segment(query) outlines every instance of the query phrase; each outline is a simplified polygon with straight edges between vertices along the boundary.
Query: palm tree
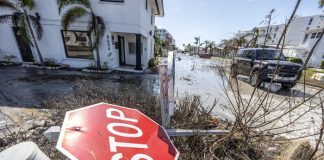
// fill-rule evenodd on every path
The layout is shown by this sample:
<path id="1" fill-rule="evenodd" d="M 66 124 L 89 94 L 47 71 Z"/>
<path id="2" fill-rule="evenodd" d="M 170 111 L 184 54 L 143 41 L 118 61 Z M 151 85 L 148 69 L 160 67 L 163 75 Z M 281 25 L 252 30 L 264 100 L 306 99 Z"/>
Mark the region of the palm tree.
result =
<path id="1" fill-rule="evenodd" d="M 287 31 L 289 27 L 289 26 L 293 20 L 293 18 L 294 18 L 297 11 L 301 2 L 301 0 L 297 0 L 295 7 L 286 25 L 285 26 L 284 30 L 279 39 L 278 43 L 276 47 L 278 49 L 283 39 L 283 38 Z M 322 3 L 323 0 L 321 0 Z"/>
<path id="2" fill-rule="evenodd" d="M 71 7 L 63 14 L 61 22 L 62 27 L 65 31 L 74 23 L 79 19 L 82 17 L 87 17 L 89 20 L 87 26 L 88 24 L 88 31 L 90 31 L 94 37 L 93 38 L 94 40 L 92 44 L 92 50 L 96 50 L 97 64 L 97 69 L 101 69 L 100 59 L 99 48 L 103 35 L 104 36 L 106 28 L 104 21 L 100 16 L 97 16 L 91 6 L 91 4 L 89 0 L 56 0 L 58 7 L 59 13 L 61 14 L 62 9 L 66 7 Z"/>
<path id="3" fill-rule="evenodd" d="M 199 55 L 200 45 L 200 37 L 195 37 L 194 40 L 195 38 L 195 42 L 194 42 L 197 46 L 197 52 Z"/>
<path id="4" fill-rule="evenodd" d="M 206 40 L 205 40 L 203 44 L 205 45 L 205 49 L 204 47 L 205 50 L 205 53 L 207 53 L 210 43 L 210 41 Z"/>
<path id="5" fill-rule="evenodd" d="M 155 31 L 154 37 L 155 43 L 154 48 L 154 52 L 156 57 L 161 55 L 162 51 L 162 39 L 161 41 L 159 34 L 158 36 L 157 28 Z"/>
<path id="6" fill-rule="evenodd" d="M 42 25 L 41 27 L 40 21 L 40 17 L 37 13 L 36 16 L 27 14 L 27 8 L 28 10 L 32 10 L 35 8 L 35 4 L 34 0 L 18 0 L 16 4 L 8 0 L 0 0 L 0 8 L 6 9 L 10 9 L 14 12 L 11 14 L 0 15 L 0 23 L 7 23 L 9 20 L 16 28 L 17 26 L 19 35 L 21 35 L 23 40 L 28 44 L 36 48 L 36 49 L 38 56 L 40 65 L 44 65 L 44 61 L 37 42 L 34 31 L 35 31 L 37 35 L 37 39 L 39 40 L 42 38 L 43 32 Z"/>
<path id="7" fill-rule="evenodd" d="M 210 48 L 210 54 L 213 54 L 214 50 L 214 49 L 218 48 L 216 47 L 216 43 L 213 41 L 209 43 L 208 48 Z"/>

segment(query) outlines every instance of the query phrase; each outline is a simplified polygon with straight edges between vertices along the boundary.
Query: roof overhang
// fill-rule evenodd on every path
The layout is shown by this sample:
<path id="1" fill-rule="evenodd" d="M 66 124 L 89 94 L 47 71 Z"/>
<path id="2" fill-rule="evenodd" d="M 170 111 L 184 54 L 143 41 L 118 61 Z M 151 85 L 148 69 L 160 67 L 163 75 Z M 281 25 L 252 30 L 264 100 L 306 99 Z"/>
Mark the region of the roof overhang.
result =
<path id="1" fill-rule="evenodd" d="M 155 15 L 158 16 L 163 17 L 164 15 L 164 4 L 163 0 L 154 0 L 155 6 L 156 6 L 155 9 L 156 9 L 155 12 L 156 10 Z"/>

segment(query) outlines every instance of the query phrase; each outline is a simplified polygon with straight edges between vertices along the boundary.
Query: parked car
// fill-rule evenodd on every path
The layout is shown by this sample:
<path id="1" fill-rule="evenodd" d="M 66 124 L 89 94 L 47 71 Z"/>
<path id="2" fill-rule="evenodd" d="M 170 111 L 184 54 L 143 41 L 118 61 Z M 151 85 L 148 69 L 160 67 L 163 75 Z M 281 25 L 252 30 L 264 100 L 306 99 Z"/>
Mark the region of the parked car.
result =
<path id="1" fill-rule="evenodd" d="M 266 82 L 281 83 L 283 88 L 290 88 L 294 87 L 297 83 L 301 76 L 301 72 L 302 66 L 299 64 L 288 62 L 280 50 L 273 49 L 253 48 L 249 48 L 245 49 L 240 49 L 234 60 L 234 62 L 231 68 L 231 76 L 235 77 L 238 75 L 242 75 L 250 77 L 250 84 L 253 86 L 259 86 L 262 82 Z"/>

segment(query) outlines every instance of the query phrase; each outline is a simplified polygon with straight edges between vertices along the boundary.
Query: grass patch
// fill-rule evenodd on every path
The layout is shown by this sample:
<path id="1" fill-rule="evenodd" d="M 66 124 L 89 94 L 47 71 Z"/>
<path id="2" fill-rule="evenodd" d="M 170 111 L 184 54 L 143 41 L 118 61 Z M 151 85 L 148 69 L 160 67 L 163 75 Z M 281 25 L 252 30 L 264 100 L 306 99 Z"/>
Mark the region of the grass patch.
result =
<path id="1" fill-rule="evenodd" d="M 306 74 L 306 84 L 309 85 L 320 87 L 324 88 L 324 82 L 322 82 L 311 79 L 314 74 L 319 73 L 324 73 L 324 69 L 317 69 L 313 68 L 309 68 L 305 70 L 307 71 L 306 72 L 304 71 L 303 70 L 303 74 L 299 82 L 302 83 L 304 83 L 304 78 L 305 72 Z"/>

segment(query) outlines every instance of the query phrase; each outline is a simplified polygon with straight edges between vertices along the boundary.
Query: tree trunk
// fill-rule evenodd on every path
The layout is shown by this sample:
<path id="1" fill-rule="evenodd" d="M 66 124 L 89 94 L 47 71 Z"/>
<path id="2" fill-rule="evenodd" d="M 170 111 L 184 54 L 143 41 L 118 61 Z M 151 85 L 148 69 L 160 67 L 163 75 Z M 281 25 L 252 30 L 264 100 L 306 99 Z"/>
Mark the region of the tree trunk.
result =
<path id="1" fill-rule="evenodd" d="M 289 27 L 289 26 L 293 19 L 298 9 L 301 2 L 301 0 L 297 0 L 297 2 L 293 11 L 293 12 L 290 17 L 287 23 L 287 24 L 284 29 L 283 33 L 281 35 L 276 48 L 279 49 L 279 47 L 283 38 L 283 37 L 286 33 Z"/>
<path id="2" fill-rule="evenodd" d="M 96 50 L 96 58 L 97 64 L 96 62 L 97 66 L 97 69 L 100 70 L 101 70 L 100 56 L 99 49 L 99 43 L 97 42 L 98 43 L 95 50 Z M 95 15 L 93 13 L 92 19 L 94 20 L 92 20 L 94 24 L 94 30 L 95 38 L 96 42 L 98 40 L 97 37 L 98 35 L 97 30 L 97 26 L 98 22 L 97 24 L 97 19 Z"/>
<path id="3" fill-rule="evenodd" d="M 37 41 L 35 37 L 35 35 L 33 29 L 32 29 L 30 21 L 28 17 L 27 11 L 23 5 L 23 3 L 21 7 L 23 8 L 25 18 L 27 22 L 28 27 L 33 40 L 34 45 L 36 49 L 41 66 L 42 65 L 44 65 L 43 57 L 42 57 Z"/>

